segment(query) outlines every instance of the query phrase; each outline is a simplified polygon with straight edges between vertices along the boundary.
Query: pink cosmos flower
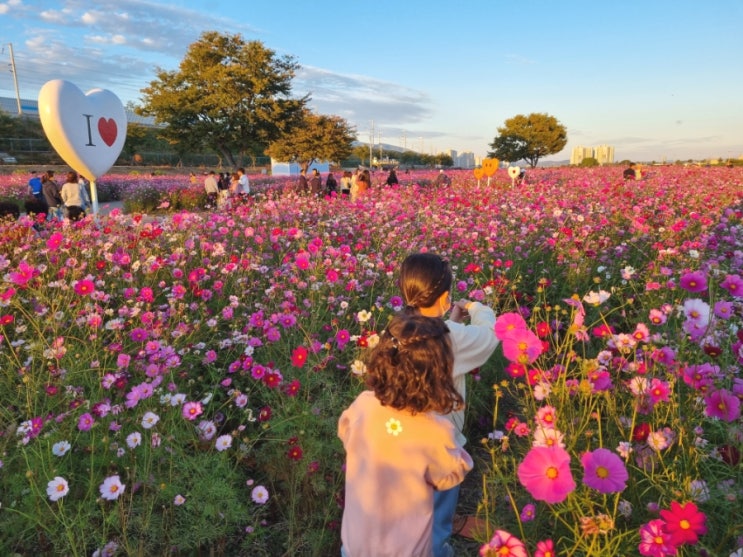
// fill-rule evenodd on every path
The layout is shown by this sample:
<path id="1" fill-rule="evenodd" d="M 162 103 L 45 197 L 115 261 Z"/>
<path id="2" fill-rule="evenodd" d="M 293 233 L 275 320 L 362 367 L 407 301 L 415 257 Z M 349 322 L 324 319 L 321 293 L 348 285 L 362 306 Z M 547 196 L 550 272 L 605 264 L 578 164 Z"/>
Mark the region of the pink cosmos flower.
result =
<path id="1" fill-rule="evenodd" d="M 679 286 L 687 291 L 696 293 L 703 292 L 707 289 L 707 279 L 705 273 L 700 270 L 685 273 L 679 280 Z"/>
<path id="2" fill-rule="evenodd" d="M 527 329 L 527 325 L 523 317 L 517 313 L 512 312 L 510 313 L 504 313 L 498 316 L 494 328 L 495 336 L 502 341 L 516 331 Z"/>
<path id="3" fill-rule="evenodd" d="M 625 466 L 620 457 L 608 449 L 602 448 L 598 448 L 591 452 L 586 452 L 581 456 L 581 460 L 584 470 L 583 483 L 589 487 L 597 490 L 602 493 L 616 493 L 624 490 L 629 476 Z"/>
<path id="4" fill-rule="evenodd" d="M 719 389 L 712 392 L 705 397 L 705 415 L 719 419 L 729 423 L 734 422 L 740 418 L 741 414 L 741 401 L 737 396 L 726 389 Z"/>
<path id="5" fill-rule="evenodd" d="M 114 475 L 106 478 L 103 483 L 99 486 L 99 490 L 103 499 L 110 500 L 110 501 L 118 499 L 125 489 L 125 485 L 121 483 L 120 479 L 118 475 Z"/>
<path id="6" fill-rule="evenodd" d="M 503 353 L 506 358 L 510 361 L 522 364 L 532 364 L 539 356 L 543 350 L 543 346 L 541 341 L 536 334 L 527 329 L 515 329 L 502 339 Z"/>
<path id="7" fill-rule="evenodd" d="M 75 293 L 80 296 L 88 296 L 92 295 L 95 291 L 95 284 L 90 280 L 84 279 L 76 282 L 73 288 Z"/>
<path id="8" fill-rule="evenodd" d="M 51 234 L 46 243 L 47 247 L 50 251 L 55 251 L 59 248 L 62 243 L 64 237 L 60 232 L 56 232 Z"/>
<path id="9" fill-rule="evenodd" d="M 706 515 L 698 510 L 697 506 L 691 502 L 681 504 L 676 501 L 671 501 L 670 510 L 664 509 L 660 511 L 661 518 L 666 522 L 664 529 L 665 532 L 670 535 L 670 540 L 672 544 L 677 546 L 684 543 L 695 544 L 698 542 L 698 536 L 707 533 L 706 520 Z"/>
<path id="10" fill-rule="evenodd" d="M 496 530 L 489 542 L 481 547 L 479 551 L 480 557 L 528 557 L 528 553 L 522 541 L 508 532 L 501 530 Z"/>
<path id="11" fill-rule="evenodd" d="M 540 427 L 545 428 L 555 428 L 556 419 L 556 409 L 550 405 L 545 405 L 547 406 L 540 407 L 537 412 L 535 417 L 535 421 Z"/>
<path id="12" fill-rule="evenodd" d="M 95 422 L 93 416 L 89 413 L 84 413 L 79 417 L 78 422 L 78 429 L 81 431 L 89 431 Z"/>
<path id="13" fill-rule="evenodd" d="M 652 403 L 656 404 L 660 402 L 669 402 L 670 388 L 669 383 L 657 378 L 652 378 L 648 389 L 647 393 Z"/>
<path id="14" fill-rule="evenodd" d="M 658 519 L 654 519 L 640 527 L 640 532 L 641 540 L 638 549 L 640 554 L 644 556 L 655 557 L 662 557 L 673 556 L 677 554 L 677 549 L 671 542 L 671 536 L 664 531 L 665 521 Z"/>
<path id="15" fill-rule="evenodd" d="M 656 309 L 652 309 L 649 311 L 648 320 L 654 325 L 663 325 L 667 320 L 667 315 L 660 310 Z"/>
<path id="16" fill-rule="evenodd" d="M 554 542 L 550 539 L 537 542 L 536 551 L 535 549 L 534 557 L 556 557 L 557 555 L 554 546 Z"/>
<path id="17" fill-rule="evenodd" d="M 520 513 L 520 520 L 523 522 L 527 522 L 531 521 L 535 519 L 536 511 L 536 506 L 532 503 L 527 503 L 522 509 Z"/>
<path id="18" fill-rule="evenodd" d="M 342 350 L 345 346 L 350 340 L 350 332 L 346 329 L 340 329 L 336 334 L 336 343 L 339 350 Z"/>
<path id="19" fill-rule="evenodd" d="M 565 500 L 569 494 L 575 489 L 576 485 L 570 469 L 570 456 L 562 447 L 554 446 L 550 447 L 532 447 L 518 467 L 518 475 L 520 483 L 527 489 L 534 499 L 552 504 L 559 503 Z"/>
<path id="20" fill-rule="evenodd" d="M 295 263 L 298 269 L 305 270 L 309 268 L 310 264 L 309 254 L 305 253 L 299 253 L 295 259 Z"/>
<path id="21" fill-rule="evenodd" d="M 203 409 L 202 405 L 200 401 L 191 401 L 184 403 L 182 409 L 182 413 L 183 417 L 191 421 L 196 419 L 200 415 L 203 413 Z"/>
<path id="22" fill-rule="evenodd" d="M 40 271 L 34 267 L 28 264 L 26 260 L 21 260 L 18 265 L 18 270 L 8 273 L 8 277 L 10 281 L 17 286 L 21 286 L 25 287 L 31 280 L 40 274 Z"/>

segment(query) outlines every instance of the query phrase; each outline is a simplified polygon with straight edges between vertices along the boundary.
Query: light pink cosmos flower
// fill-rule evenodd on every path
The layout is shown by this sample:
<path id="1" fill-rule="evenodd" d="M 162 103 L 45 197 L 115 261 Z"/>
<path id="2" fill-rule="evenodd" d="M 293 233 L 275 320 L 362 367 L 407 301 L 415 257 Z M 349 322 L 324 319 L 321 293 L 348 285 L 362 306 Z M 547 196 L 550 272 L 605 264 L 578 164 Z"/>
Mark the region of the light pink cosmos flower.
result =
<path id="1" fill-rule="evenodd" d="M 227 434 L 218 437 L 215 443 L 215 447 L 217 451 L 222 452 L 228 449 L 232 446 L 232 436 Z"/>
<path id="2" fill-rule="evenodd" d="M 251 498 L 255 503 L 263 505 L 267 502 L 269 498 L 269 494 L 267 489 L 263 485 L 258 485 L 253 488 L 251 492 Z"/>
<path id="3" fill-rule="evenodd" d="M 683 311 L 687 321 L 691 321 L 700 327 L 705 327 L 709 324 L 710 316 L 710 306 L 705 302 L 700 299 L 686 299 L 683 305 Z"/>
<path id="4" fill-rule="evenodd" d="M 125 489 L 125 485 L 121 483 L 120 479 L 118 475 L 114 475 L 106 478 L 99 487 L 99 490 L 103 499 L 112 501 L 118 499 Z"/>
<path id="5" fill-rule="evenodd" d="M 65 496 L 69 493 L 69 488 L 68 483 L 62 476 L 56 476 L 48 482 L 47 487 L 47 494 L 50 500 L 55 502 Z"/>
<path id="6" fill-rule="evenodd" d="M 127 436 L 126 441 L 127 445 L 131 450 L 137 447 L 141 444 L 142 438 L 141 433 L 137 432 L 132 432 Z"/>

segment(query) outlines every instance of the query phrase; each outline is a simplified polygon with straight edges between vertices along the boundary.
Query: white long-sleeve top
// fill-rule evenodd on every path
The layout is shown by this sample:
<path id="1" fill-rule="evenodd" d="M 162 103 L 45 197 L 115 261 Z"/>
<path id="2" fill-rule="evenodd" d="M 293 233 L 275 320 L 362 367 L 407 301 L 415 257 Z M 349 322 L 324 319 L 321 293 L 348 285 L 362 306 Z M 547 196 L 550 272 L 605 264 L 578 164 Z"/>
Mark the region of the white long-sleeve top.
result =
<path id="1" fill-rule="evenodd" d="M 445 321 L 449 328 L 454 357 L 453 373 L 454 383 L 457 390 L 466 402 L 466 375 L 475 369 L 486 363 L 499 344 L 499 341 L 495 334 L 494 329 L 496 318 L 494 311 L 489 307 L 478 302 L 472 302 L 468 310 L 470 317 L 470 324 L 458 323 L 451 320 Z M 450 413 L 447 417 L 454 425 L 458 433 L 458 440 L 464 445 L 465 439 L 461 432 L 464 425 L 464 408 Z"/>
<path id="2" fill-rule="evenodd" d="M 80 186 L 78 182 L 67 182 L 62 187 L 60 193 L 65 206 L 69 207 L 74 206 L 82 207 L 85 205 Z"/>

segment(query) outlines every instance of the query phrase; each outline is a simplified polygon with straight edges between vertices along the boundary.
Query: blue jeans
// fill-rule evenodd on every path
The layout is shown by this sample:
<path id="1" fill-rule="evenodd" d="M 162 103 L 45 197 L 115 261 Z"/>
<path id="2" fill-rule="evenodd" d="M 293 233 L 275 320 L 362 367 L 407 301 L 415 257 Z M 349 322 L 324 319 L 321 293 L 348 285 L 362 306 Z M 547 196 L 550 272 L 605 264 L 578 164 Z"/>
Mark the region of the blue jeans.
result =
<path id="1" fill-rule="evenodd" d="M 453 521 L 457 505 L 460 488 L 460 484 L 448 490 L 434 492 L 433 535 L 433 553 L 434 557 L 449 557 L 451 554 L 451 548 L 447 542 L 452 535 Z"/>

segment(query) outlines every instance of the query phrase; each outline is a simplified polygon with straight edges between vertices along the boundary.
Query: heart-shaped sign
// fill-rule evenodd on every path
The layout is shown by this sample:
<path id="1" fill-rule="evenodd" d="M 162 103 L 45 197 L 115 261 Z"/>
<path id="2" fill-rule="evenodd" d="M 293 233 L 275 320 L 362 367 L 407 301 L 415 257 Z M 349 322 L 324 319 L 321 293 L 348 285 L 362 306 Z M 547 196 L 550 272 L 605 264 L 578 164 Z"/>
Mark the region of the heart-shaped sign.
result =
<path id="1" fill-rule="evenodd" d="M 508 168 L 508 172 L 509 176 L 513 179 L 516 179 L 519 175 L 521 171 L 520 167 L 518 166 L 511 166 Z"/>
<path id="2" fill-rule="evenodd" d="M 473 173 L 475 178 L 479 181 L 480 180 L 484 177 L 485 173 L 484 169 L 480 167 L 478 167 L 473 169 Z"/>
<path id="3" fill-rule="evenodd" d="M 496 158 L 485 158 L 482 162 L 482 167 L 485 173 L 485 175 L 489 177 L 495 174 L 498 168 L 499 164 L 499 160 Z"/>
<path id="4" fill-rule="evenodd" d="M 126 139 L 127 121 L 124 107 L 116 95 L 108 90 L 94 89 L 84 94 L 75 84 L 62 80 L 53 80 L 44 84 L 39 93 L 38 102 L 40 119 L 45 133 L 51 144 L 60 156 L 70 167 L 90 180 L 94 180 L 109 170 L 119 156 Z"/>

